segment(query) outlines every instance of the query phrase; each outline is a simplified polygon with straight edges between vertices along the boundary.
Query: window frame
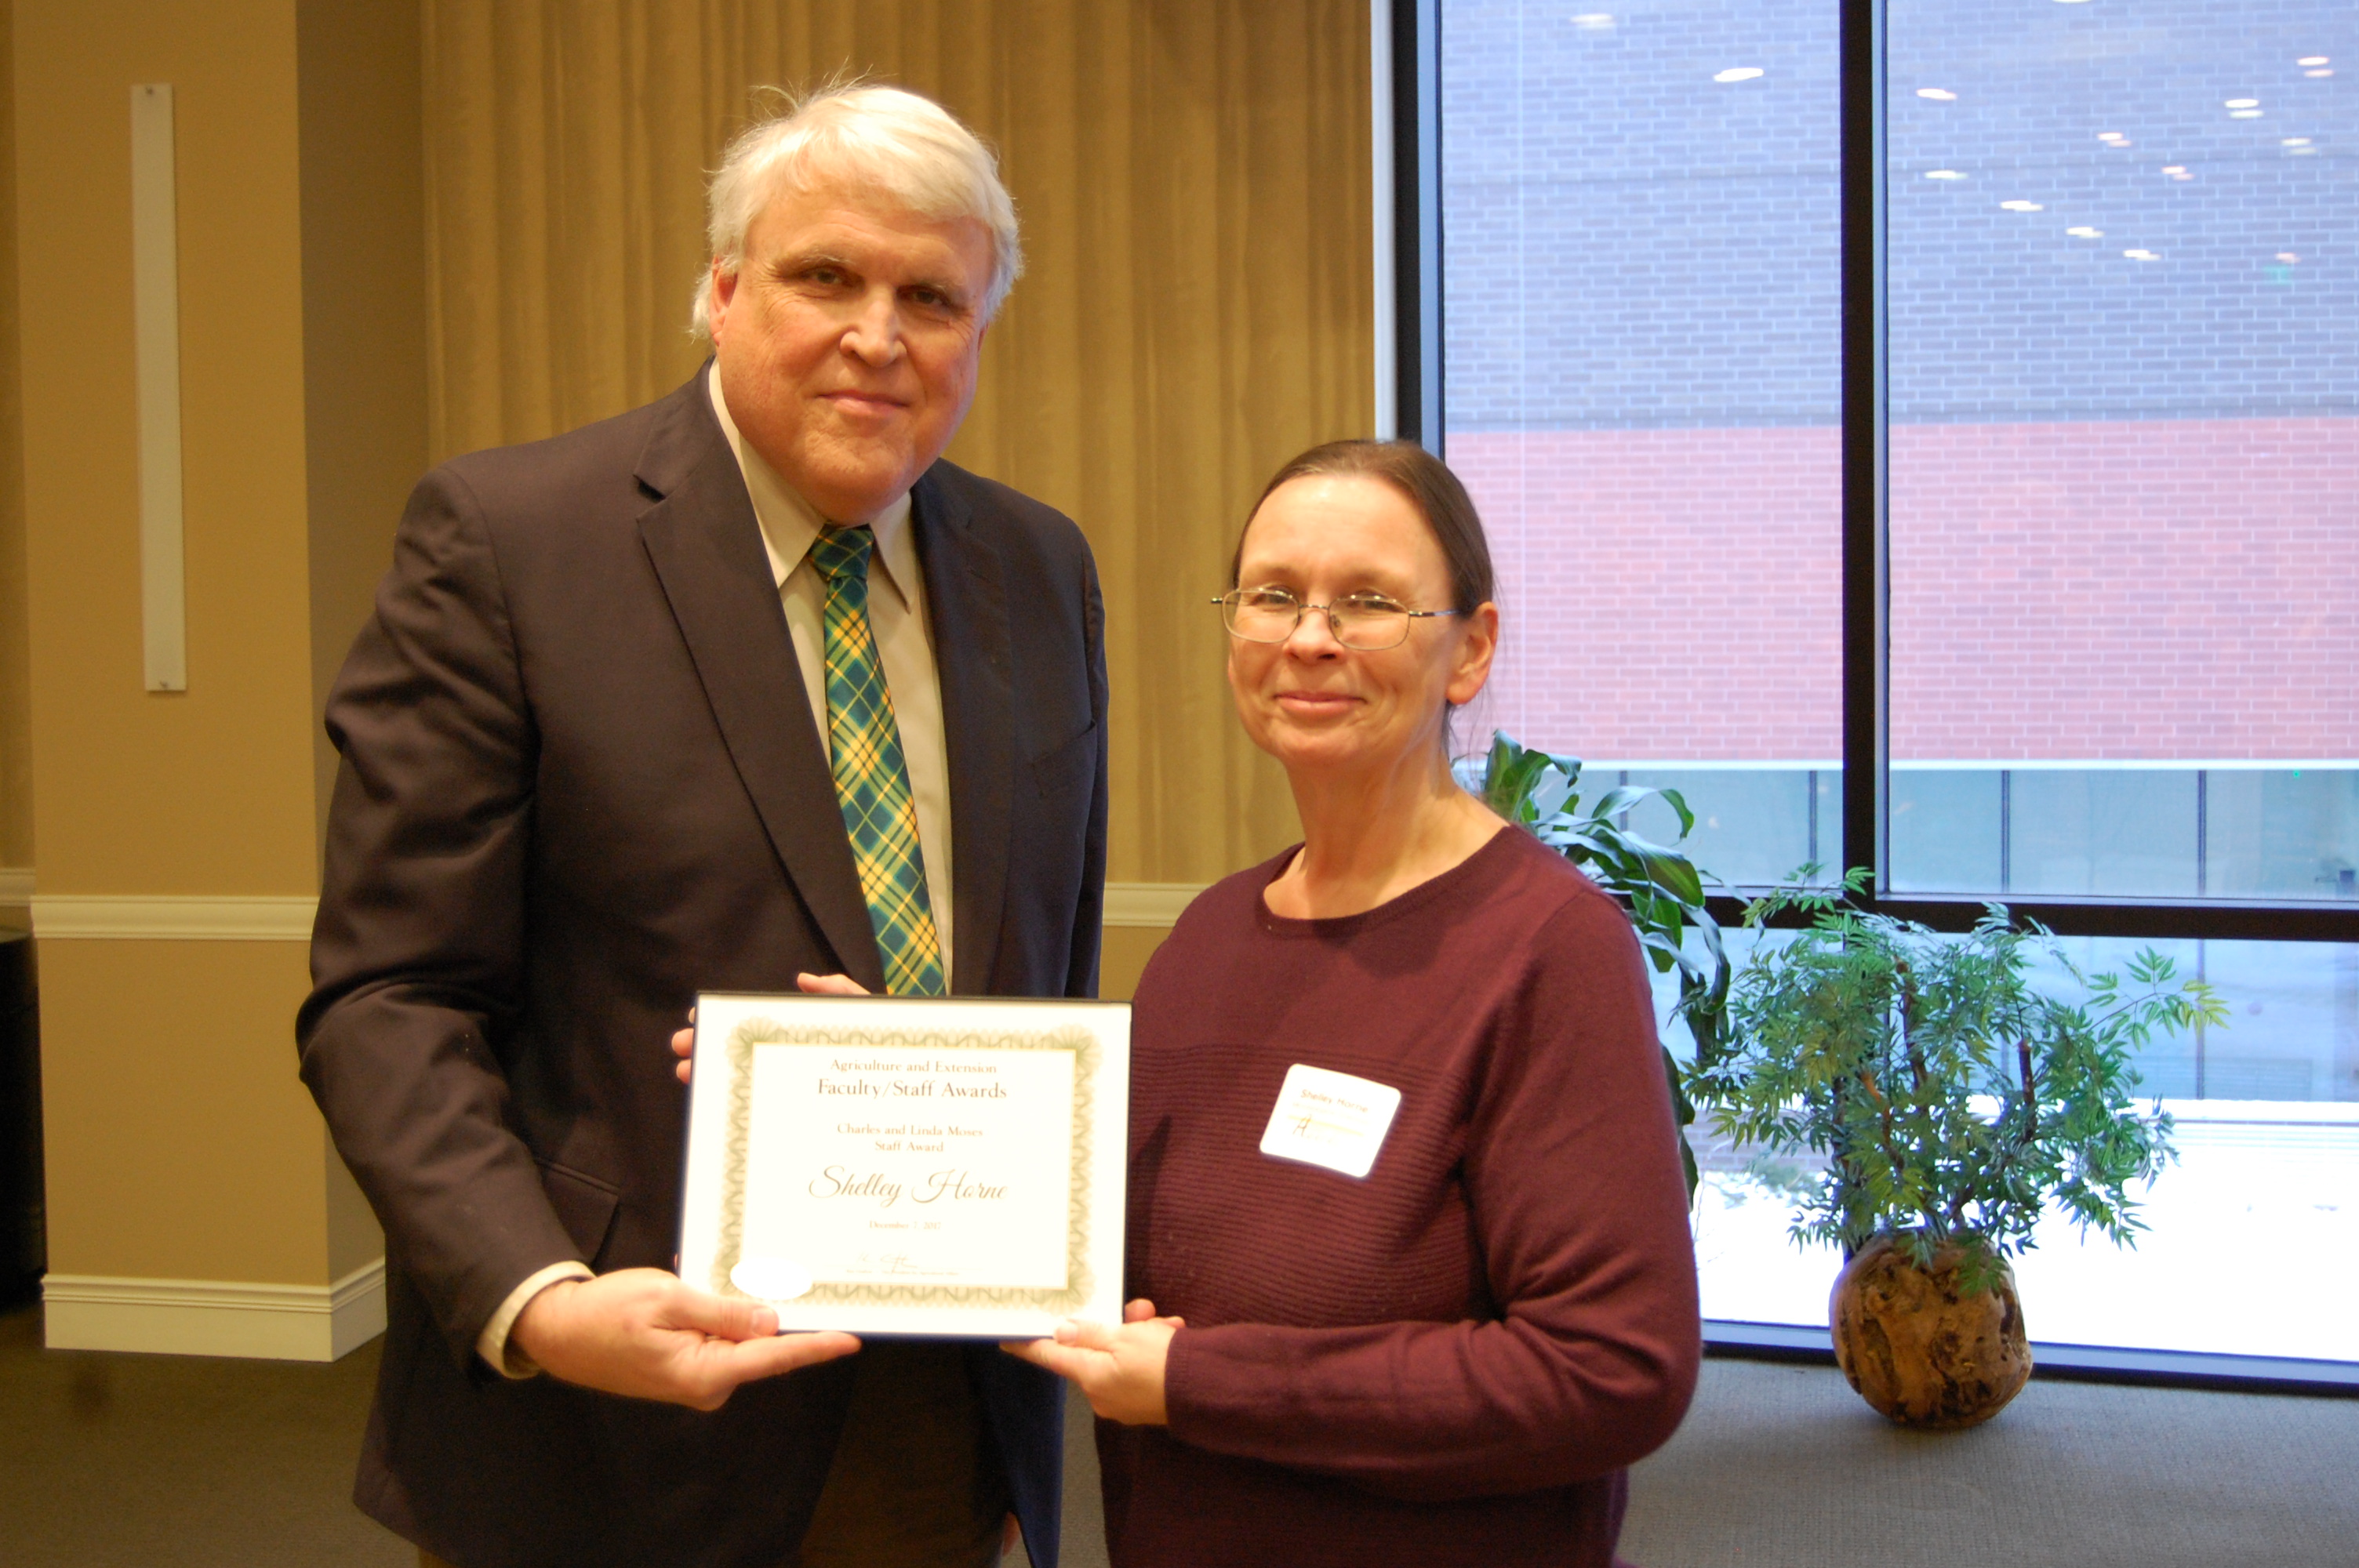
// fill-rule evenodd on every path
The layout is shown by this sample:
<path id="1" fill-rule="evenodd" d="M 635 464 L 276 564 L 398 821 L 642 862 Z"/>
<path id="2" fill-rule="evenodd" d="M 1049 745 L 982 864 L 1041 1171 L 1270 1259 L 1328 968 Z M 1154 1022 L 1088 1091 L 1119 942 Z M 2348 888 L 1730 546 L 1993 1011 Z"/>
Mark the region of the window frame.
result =
<path id="1" fill-rule="evenodd" d="M 1888 611 L 1887 361 L 1886 344 L 1883 0 L 1839 0 L 1841 56 L 1842 482 L 1843 864 L 1871 871 L 1864 907 L 1950 933 L 1969 931 L 1993 901 L 2065 936 L 2359 944 L 2359 903 L 2340 900 L 2179 899 L 1889 893 Z M 1410 439 L 1444 457 L 1441 274 L 1447 259 L 1440 201 L 1439 0 L 1375 0 L 1371 8 L 1377 130 L 1376 281 L 1379 437 Z M 1746 901 L 1733 894 L 1712 901 L 1714 916 L 1734 922 Z"/>
<path id="2" fill-rule="evenodd" d="M 2063 936 L 2359 944 L 2359 905 L 2347 901 L 2079 898 L 1889 894 L 1889 572 L 1888 537 L 1884 0 L 1838 0 L 1840 73 L 1842 611 L 1843 863 L 1870 869 L 1864 908 L 1947 932 L 1968 932 L 1994 901 Z M 1377 435 L 1410 439 L 1444 457 L 1441 274 L 1447 255 L 1440 202 L 1440 0 L 1371 0 L 1372 90 L 1376 150 Z M 2277 1390 L 2359 1393 L 2359 1362 L 2038 1343 L 2039 1370 L 2082 1378 Z M 1705 1325 L 1705 1342 L 1722 1352 L 1831 1360 L 1826 1329 L 1715 1320 Z M 1735 925 L 1747 901 L 1733 894 L 1709 901 L 1715 918 Z M 1772 924 L 1800 925 L 1792 914 Z"/>

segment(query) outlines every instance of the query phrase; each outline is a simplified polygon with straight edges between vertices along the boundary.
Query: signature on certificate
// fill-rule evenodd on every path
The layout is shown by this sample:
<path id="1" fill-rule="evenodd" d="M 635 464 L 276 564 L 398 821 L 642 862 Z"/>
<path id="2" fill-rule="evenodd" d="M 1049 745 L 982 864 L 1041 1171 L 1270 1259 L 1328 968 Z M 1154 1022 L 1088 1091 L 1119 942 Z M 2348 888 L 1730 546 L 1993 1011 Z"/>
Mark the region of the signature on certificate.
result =
<path id="1" fill-rule="evenodd" d="M 857 1254 L 853 1263 L 855 1271 L 868 1274 L 906 1275 L 927 1273 L 954 1278 L 955 1271 L 928 1270 L 920 1269 L 906 1253 L 864 1253 Z"/>

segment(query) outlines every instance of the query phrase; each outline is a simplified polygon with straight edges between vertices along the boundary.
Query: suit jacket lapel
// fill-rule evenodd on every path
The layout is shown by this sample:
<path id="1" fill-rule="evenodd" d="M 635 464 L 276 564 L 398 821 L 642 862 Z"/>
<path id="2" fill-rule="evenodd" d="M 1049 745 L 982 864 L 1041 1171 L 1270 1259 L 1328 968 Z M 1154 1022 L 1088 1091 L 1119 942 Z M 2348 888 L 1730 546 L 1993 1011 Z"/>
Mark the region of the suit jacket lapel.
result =
<path id="1" fill-rule="evenodd" d="M 995 558 L 985 543 L 976 537 L 969 512 L 929 470 L 913 490 L 912 522 L 922 568 L 941 695 L 953 816 L 954 993 L 990 994 L 1008 875 L 1008 845 L 1016 774 L 1015 724 L 1009 612 Z"/>
<path id="2" fill-rule="evenodd" d="M 808 711 L 799 670 L 743 476 L 710 409 L 701 373 L 675 396 L 639 460 L 637 477 L 658 498 L 638 518 L 642 540 L 690 654 L 724 743 L 792 884 L 848 975 L 876 991 L 884 989 L 882 968 L 823 747 Z"/>

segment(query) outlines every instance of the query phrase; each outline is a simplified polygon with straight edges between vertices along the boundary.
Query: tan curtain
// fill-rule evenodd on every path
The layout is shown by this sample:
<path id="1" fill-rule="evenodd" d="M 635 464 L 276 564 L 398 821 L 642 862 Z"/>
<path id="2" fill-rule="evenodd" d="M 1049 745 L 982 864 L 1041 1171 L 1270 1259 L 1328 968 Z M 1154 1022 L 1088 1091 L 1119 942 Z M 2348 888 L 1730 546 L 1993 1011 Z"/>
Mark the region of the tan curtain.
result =
<path id="1" fill-rule="evenodd" d="M 861 71 L 934 95 L 997 146 L 1023 222 L 1029 268 L 987 341 L 980 395 L 951 457 L 1068 511 L 1089 533 L 1105 579 L 1114 710 L 1114 880 L 1204 881 L 1282 846 L 1295 829 L 1283 779 L 1238 732 L 1219 670 L 1224 639 L 1205 600 L 1219 589 L 1240 514 L 1277 463 L 1314 441 L 1366 433 L 1373 415 L 1366 0 L 425 0 L 432 439 L 436 456 L 553 433 L 641 403 L 678 384 L 702 358 L 684 331 L 690 287 L 703 259 L 701 180 L 729 136 L 760 109 L 753 89 Z"/>

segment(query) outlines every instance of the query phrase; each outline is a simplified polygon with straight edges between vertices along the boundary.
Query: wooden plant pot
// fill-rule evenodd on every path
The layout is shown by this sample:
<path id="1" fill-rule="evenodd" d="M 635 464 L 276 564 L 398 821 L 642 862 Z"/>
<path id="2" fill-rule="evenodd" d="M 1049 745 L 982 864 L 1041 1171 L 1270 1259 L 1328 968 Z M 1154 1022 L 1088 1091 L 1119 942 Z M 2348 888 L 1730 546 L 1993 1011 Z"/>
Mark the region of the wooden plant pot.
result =
<path id="1" fill-rule="evenodd" d="M 2032 1360 L 2011 1269 L 2001 1260 L 2002 1276 L 1995 1287 L 1973 1296 L 1960 1295 L 1955 1267 L 1962 1255 L 1953 1248 L 1936 1252 L 1931 1271 L 1919 1269 L 1889 1237 L 1878 1236 L 1853 1258 L 1836 1281 L 1830 1301 L 1830 1323 L 1836 1358 L 1852 1387 L 1875 1410 L 1898 1424 L 1927 1430 L 1958 1430 L 1985 1422 L 2017 1395 L 2031 1375 Z"/>

